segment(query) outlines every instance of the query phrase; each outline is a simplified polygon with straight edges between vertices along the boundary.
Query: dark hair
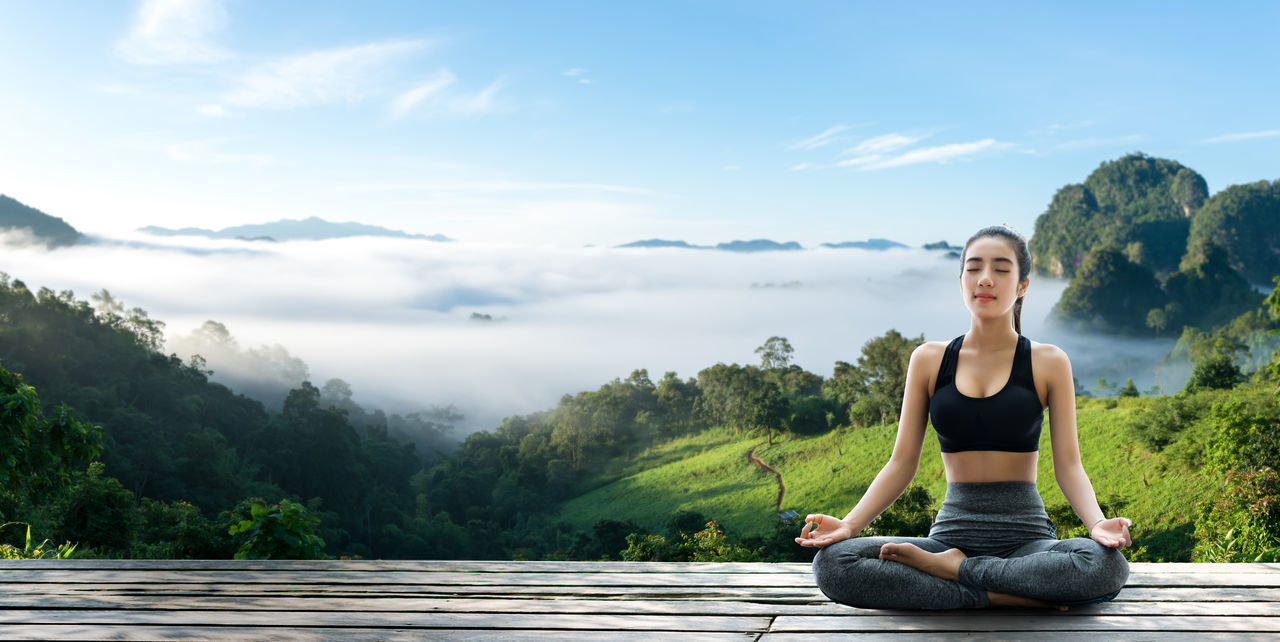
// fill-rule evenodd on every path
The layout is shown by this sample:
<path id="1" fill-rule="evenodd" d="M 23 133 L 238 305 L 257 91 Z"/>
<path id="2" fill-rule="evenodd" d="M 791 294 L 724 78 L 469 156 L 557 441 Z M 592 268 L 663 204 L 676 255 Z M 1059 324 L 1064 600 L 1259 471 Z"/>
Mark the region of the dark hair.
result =
<path id="1" fill-rule="evenodd" d="M 1025 282 L 1031 272 L 1032 262 L 1027 243 L 1023 236 L 1008 226 L 1000 225 L 987 227 L 980 230 L 968 239 L 962 253 L 961 277 L 963 276 L 964 264 L 964 257 L 969 247 L 975 240 L 985 237 L 997 237 L 1005 239 L 1011 244 L 1017 259 L 1019 267 L 1019 284 Z M 1020 316 L 1024 296 L 1019 296 L 1015 304 L 1013 320 L 1014 328 L 1017 333 L 1021 335 Z"/>

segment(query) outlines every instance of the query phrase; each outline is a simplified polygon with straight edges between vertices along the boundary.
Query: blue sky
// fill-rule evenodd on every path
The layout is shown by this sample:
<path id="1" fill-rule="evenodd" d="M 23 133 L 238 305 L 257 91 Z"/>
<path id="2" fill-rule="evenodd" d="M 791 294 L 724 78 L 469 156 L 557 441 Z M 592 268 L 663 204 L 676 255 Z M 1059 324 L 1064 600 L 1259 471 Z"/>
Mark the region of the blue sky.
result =
<path id="1" fill-rule="evenodd" d="M 218 227 L 306 216 L 358 221 L 474 242 L 565 245 L 614 244 L 655 236 L 704 243 L 763 237 L 806 244 L 885 237 L 916 245 L 941 239 L 960 242 L 982 225 L 1007 221 L 1027 234 L 1057 188 L 1083 179 L 1097 164 L 1135 150 L 1178 160 L 1203 174 L 1214 192 L 1230 184 L 1280 178 L 1280 103 L 1276 80 L 1280 5 L 1273 3 L 918 3 L 883 9 L 854 3 L 678 2 L 226 2 L 173 0 L 136 2 L 0 2 L 0 191 L 94 233 L 116 235 L 143 225 Z"/>

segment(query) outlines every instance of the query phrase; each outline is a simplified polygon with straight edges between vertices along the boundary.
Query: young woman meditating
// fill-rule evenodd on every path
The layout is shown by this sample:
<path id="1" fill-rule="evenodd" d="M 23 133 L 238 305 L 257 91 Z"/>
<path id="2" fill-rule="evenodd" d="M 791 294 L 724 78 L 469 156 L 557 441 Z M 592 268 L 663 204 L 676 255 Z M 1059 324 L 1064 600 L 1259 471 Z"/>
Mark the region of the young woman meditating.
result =
<path id="1" fill-rule="evenodd" d="M 843 519 L 821 514 L 808 515 L 796 543 L 820 548 L 812 563 L 818 588 L 836 602 L 864 608 L 979 608 L 993 605 L 1066 606 L 1113 599 L 1128 578 L 1128 564 L 1118 549 L 1131 544 L 1128 518 L 1104 516 L 1080 459 L 1076 429 L 1074 384 L 1068 356 L 1054 345 L 1033 343 L 1021 335 L 1020 314 L 1032 262 L 1024 238 L 1008 227 L 986 227 L 969 239 L 962 254 L 961 293 L 972 318 L 968 332 L 950 342 L 927 342 L 916 348 L 910 358 L 900 422 L 892 455 L 855 507 Z M 933 421 L 948 481 L 945 499 L 926 538 L 888 537 L 854 537 L 903 493 L 918 469 L 928 419 Z M 1036 486 L 1039 439 L 1046 406 L 1049 414 L 1053 466 L 1058 485 L 1091 536 L 1058 541 Z"/>

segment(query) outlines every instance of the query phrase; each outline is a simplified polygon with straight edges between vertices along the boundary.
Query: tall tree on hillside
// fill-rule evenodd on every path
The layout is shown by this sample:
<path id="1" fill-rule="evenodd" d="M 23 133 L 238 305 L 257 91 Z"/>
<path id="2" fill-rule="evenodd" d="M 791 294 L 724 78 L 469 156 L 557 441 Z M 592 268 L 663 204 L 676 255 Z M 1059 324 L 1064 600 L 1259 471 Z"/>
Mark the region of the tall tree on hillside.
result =
<path id="1" fill-rule="evenodd" d="M 777 336 L 772 336 L 764 344 L 756 349 L 755 354 L 761 355 L 761 368 L 766 370 L 777 369 L 785 369 L 791 362 L 794 350 L 786 338 Z"/>

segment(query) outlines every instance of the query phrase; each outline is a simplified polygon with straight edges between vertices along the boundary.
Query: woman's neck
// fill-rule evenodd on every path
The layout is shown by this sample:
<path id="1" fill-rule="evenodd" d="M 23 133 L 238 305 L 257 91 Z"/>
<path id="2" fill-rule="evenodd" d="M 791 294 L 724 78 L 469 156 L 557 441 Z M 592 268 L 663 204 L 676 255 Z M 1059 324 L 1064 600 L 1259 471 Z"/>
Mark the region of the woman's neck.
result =
<path id="1" fill-rule="evenodd" d="M 1012 342 L 1016 341 L 1018 334 L 1012 327 L 1012 319 L 1008 317 L 1002 317 L 997 319 L 985 320 L 973 318 L 965 341 L 969 346 L 976 347 L 981 351 L 1007 348 Z"/>

